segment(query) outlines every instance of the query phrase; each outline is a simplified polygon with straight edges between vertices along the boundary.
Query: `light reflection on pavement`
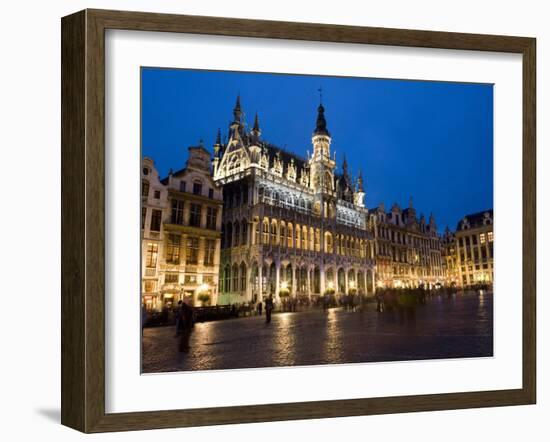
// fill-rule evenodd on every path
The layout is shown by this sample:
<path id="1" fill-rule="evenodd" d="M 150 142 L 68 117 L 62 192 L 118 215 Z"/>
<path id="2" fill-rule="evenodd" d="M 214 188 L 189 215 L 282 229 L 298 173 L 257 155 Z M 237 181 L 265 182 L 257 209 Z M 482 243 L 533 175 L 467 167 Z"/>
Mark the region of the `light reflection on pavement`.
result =
<path id="1" fill-rule="evenodd" d="M 264 317 L 251 317 L 196 324 L 190 342 L 191 349 L 189 353 L 178 353 L 174 327 L 145 328 L 143 340 L 143 373 L 191 370 L 199 370 L 348 363 L 493 356 L 493 295 L 486 293 L 482 295 L 472 293 L 451 298 L 437 296 L 430 299 L 426 305 L 417 307 L 415 317 L 401 320 L 396 313 L 377 313 L 371 303 L 365 310 L 353 312 L 338 308 L 327 311 L 313 310 L 303 312 L 274 314 L 271 324 L 266 324 Z"/>

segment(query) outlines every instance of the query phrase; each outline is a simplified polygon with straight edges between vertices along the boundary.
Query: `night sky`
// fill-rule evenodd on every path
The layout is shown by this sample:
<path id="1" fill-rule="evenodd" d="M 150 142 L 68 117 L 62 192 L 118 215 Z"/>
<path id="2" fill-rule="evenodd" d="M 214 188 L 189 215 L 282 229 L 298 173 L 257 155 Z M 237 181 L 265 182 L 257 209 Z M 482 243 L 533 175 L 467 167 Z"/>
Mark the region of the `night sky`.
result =
<path id="1" fill-rule="evenodd" d="M 355 78 L 143 68 L 142 76 L 142 155 L 152 157 L 161 176 L 166 176 L 170 168 L 177 170 L 185 166 L 188 145 L 197 145 L 201 138 L 211 151 L 218 127 L 226 135 L 237 94 L 241 95 L 241 103 L 247 123 L 252 126 L 255 113 L 259 114 L 262 138 L 305 157 L 308 150 L 312 151 L 311 136 L 315 126 L 320 86 L 329 131 L 332 137 L 332 152 L 336 151 L 337 163 L 340 168 L 344 153 L 354 177 L 361 168 L 365 184 L 367 207 L 372 208 L 383 202 L 388 210 L 395 201 L 406 208 L 412 195 L 418 215 L 434 213 L 440 232 L 448 225 L 453 230 L 463 215 L 493 208 L 493 85 Z"/>

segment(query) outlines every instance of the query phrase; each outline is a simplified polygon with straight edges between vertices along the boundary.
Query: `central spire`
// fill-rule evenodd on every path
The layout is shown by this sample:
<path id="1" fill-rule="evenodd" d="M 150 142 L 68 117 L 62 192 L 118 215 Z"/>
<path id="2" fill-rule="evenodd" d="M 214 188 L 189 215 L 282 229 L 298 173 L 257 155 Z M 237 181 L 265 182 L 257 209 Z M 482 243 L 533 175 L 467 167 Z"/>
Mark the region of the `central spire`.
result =
<path id="1" fill-rule="evenodd" d="M 318 113 L 314 135 L 323 135 L 330 136 L 330 134 L 328 130 L 327 129 L 327 125 L 326 120 L 324 114 L 324 108 L 322 104 L 320 104 L 318 108 Z"/>

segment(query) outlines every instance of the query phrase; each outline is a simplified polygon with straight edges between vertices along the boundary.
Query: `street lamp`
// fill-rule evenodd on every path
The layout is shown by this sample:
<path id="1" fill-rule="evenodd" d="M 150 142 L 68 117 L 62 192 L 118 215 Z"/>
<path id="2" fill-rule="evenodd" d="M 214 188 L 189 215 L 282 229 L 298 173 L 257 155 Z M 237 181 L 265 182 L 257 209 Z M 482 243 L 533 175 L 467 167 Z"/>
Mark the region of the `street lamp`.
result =
<path id="1" fill-rule="evenodd" d="M 211 289 L 210 288 L 209 284 L 205 283 L 202 283 L 197 289 L 197 300 L 199 300 L 204 307 L 209 300 L 210 300 L 210 296 L 207 292 Z"/>

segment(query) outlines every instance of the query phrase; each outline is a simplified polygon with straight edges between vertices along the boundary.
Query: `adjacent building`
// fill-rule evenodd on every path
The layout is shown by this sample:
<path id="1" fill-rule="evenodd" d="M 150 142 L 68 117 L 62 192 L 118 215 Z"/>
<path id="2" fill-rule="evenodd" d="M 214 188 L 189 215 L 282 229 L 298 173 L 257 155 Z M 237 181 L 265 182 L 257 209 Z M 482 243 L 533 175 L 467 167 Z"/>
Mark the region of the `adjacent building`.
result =
<path id="1" fill-rule="evenodd" d="M 224 207 L 219 302 L 223 304 L 238 302 L 255 302 L 271 294 L 277 301 L 282 297 L 312 298 L 327 293 L 373 293 L 375 285 L 374 240 L 368 221 L 368 211 L 364 205 L 365 194 L 361 174 L 353 180 L 344 159 L 341 170 L 337 170 L 335 155 L 331 153 L 331 136 L 328 130 L 323 104 L 318 105 L 315 128 L 312 135 L 312 153 L 304 157 L 272 144 L 263 138 L 257 114 L 252 129 L 247 128 L 239 99 L 237 99 L 226 143 L 222 144 L 220 132 L 214 147 L 213 171 L 215 184 L 223 188 Z"/>
<path id="2" fill-rule="evenodd" d="M 408 208 L 402 209 L 395 203 L 389 212 L 386 211 L 383 204 L 370 211 L 370 223 L 375 237 L 376 283 L 377 287 L 414 288 L 423 285 L 428 288 L 439 287 L 445 283 L 445 274 L 443 266 L 441 241 L 437 231 L 435 219 L 431 214 L 428 223 L 423 215 L 418 218 L 411 199 Z"/>
<path id="3" fill-rule="evenodd" d="M 220 262 L 222 203 L 222 191 L 213 180 L 210 163 L 210 153 L 201 145 L 189 148 L 189 156 L 185 168 L 176 172 L 171 171 L 166 179 L 160 180 L 152 160 L 148 158 L 143 159 L 142 173 L 142 300 L 147 309 L 161 310 L 166 307 L 172 307 L 180 300 L 186 299 L 194 305 L 218 304 L 218 277 Z"/>
<path id="4" fill-rule="evenodd" d="M 447 287 L 460 287 L 462 286 L 459 272 L 457 248 L 455 233 L 453 232 L 447 227 L 441 238 L 442 251 L 443 267 Z"/>
<path id="5" fill-rule="evenodd" d="M 494 255 L 493 209 L 467 215 L 458 222 L 455 234 L 456 260 L 456 267 L 454 271 L 458 278 L 458 282 L 461 287 L 466 288 L 477 285 L 492 285 L 493 281 Z"/>

